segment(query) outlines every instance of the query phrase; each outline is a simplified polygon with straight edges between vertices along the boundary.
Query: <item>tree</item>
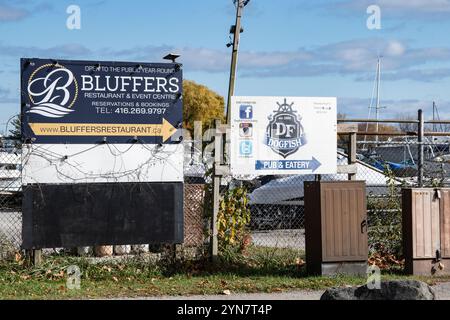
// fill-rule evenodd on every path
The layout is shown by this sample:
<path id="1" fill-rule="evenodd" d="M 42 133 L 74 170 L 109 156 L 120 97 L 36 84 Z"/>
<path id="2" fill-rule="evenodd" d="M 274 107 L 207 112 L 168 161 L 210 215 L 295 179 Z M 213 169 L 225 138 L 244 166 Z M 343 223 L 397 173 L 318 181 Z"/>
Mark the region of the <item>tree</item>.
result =
<path id="1" fill-rule="evenodd" d="M 347 115 L 344 113 L 339 112 L 338 114 L 337 112 L 337 119 L 339 120 L 343 120 L 347 119 Z"/>
<path id="2" fill-rule="evenodd" d="M 214 120 L 218 119 L 224 121 L 224 98 L 210 89 L 203 85 L 198 84 L 192 81 L 186 80 L 183 83 L 183 92 L 184 90 L 183 99 L 184 107 L 183 111 L 184 123 L 184 128 L 192 132 L 194 128 L 194 121 L 202 121 L 203 131 L 214 126 Z"/>
<path id="3" fill-rule="evenodd" d="M 418 131 L 418 125 L 414 123 L 399 123 L 398 126 L 401 132 L 414 132 Z M 411 114 L 412 113 L 407 114 L 403 113 L 398 113 L 396 117 L 397 119 L 402 120 L 417 120 L 417 115 Z"/>
<path id="4" fill-rule="evenodd" d="M 337 142 L 338 148 L 342 148 L 345 150 L 347 150 L 349 140 L 349 136 L 347 135 L 339 135 L 338 133 L 337 138 Z M 343 120 L 347 119 L 347 115 L 344 113 L 339 112 L 338 114 L 337 112 L 337 119 L 339 120 Z"/>
<path id="5" fill-rule="evenodd" d="M 11 120 L 11 124 L 13 128 L 9 130 L 9 132 L 12 138 L 20 140 L 21 138 L 21 122 L 20 115 L 18 115 Z"/>
<path id="6" fill-rule="evenodd" d="M 399 132 L 398 128 L 396 126 L 385 124 L 379 123 L 378 126 L 378 132 L 376 123 L 359 123 L 358 126 L 358 131 L 362 132 L 373 133 L 377 133 L 377 132 L 386 134 L 387 133 L 391 133 L 395 134 Z M 375 141 L 376 139 L 376 135 L 374 135 L 364 136 L 362 133 L 362 136 L 366 138 L 366 141 Z M 388 137 L 390 136 L 381 135 L 377 137 L 379 141 L 384 141 L 390 138 Z"/>

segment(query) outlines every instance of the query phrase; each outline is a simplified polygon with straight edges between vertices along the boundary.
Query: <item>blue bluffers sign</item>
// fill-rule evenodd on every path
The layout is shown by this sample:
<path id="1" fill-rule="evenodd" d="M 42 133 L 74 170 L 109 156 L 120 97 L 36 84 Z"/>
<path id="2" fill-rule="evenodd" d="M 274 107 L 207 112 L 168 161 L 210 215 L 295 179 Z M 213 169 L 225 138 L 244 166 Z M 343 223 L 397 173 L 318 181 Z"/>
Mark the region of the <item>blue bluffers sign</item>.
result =
<path id="1" fill-rule="evenodd" d="M 87 144 L 105 141 L 109 143 L 128 143 L 137 141 L 148 144 L 178 143 L 171 138 L 182 124 L 182 72 L 180 63 L 142 63 L 52 60 L 40 59 L 21 59 L 22 125 L 22 134 L 25 142 L 44 144 L 48 143 L 55 144 L 64 143 Z"/>

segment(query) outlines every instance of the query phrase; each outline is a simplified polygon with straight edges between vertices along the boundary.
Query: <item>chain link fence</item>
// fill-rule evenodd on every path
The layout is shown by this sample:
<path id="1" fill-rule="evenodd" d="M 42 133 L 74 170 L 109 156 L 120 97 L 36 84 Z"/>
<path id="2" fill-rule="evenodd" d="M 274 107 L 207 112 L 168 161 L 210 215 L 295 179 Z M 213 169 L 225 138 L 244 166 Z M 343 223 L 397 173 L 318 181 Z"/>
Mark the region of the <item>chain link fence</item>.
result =
<path id="1" fill-rule="evenodd" d="M 0 146 L 0 259 L 8 258 L 20 249 L 22 241 L 22 211 L 21 157 L 20 141 L 10 138 L 2 138 Z M 205 236 L 207 227 L 207 221 L 204 216 L 203 204 L 205 196 L 205 171 L 202 165 L 189 165 L 190 161 L 188 158 L 185 169 L 184 200 L 184 237 L 183 252 L 190 256 L 197 256 L 203 254 L 207 240 Z M 159 246 L 138 245 L 140 246 L 106 246 L 95 249 L 91 247 L 86 247 L 75 249 L 69 247 L 66 251 L 85 255 L 100 252 L 109 255 L 113 253 L 120 255 L 136 252 L 143 253 L 153 250 L 160 250 Z M 48 253 L 63 252 L 64 248 L 56 248 L 43 251 Z M 187 156 L 190 156 L 188 151 Z"/>
<path id="2" fill-rule="evenodd" d="M 0 147 L 0 259 L 17 250 L 20 246 L 21 242 L 22 223 L 21 208 L 22 189 L 21 184 L 21 149 L 17 147 L 17 141 L 13 139 L 2 139 Z"/>
<path id="3" fill-rule="evenodd" d="M 402 241 L 402 207 L 401 188 L 406 187 L 450 187 L 450 137 L 437 137 L 427 136 L 421 144 L 416 137 L 385 136 L 378 141 L 365 141 L 368 139 L 361 139 L 357 144 L 357 155 L 359 163 L 363 163 L 371 167 L 371 174 L 363 177 L 367 184 L 368 222 L 369 248 L 372 262 L 383 268 L 390 268 L 396 265 L 401 268 L 403 252 Z M 421 185 L 419 179 L 421 162 L 419 154 L 421 145 L 423 145 L 423 180 Z M 375 172 L 383 173 L 377 179 Z"/>
<path id="4" fill-rule="evenodd" d="M 403 137 L 396 135 L 391 136 L 385 135 L 381 138 L 358 136 L 357 147 L 357 169 L 356 180 L 366 181 L 370 252 L 386 251 L 400 257 L 402 253 L 401 242 L 401 187 L 418 187 L 419 159 L 420 144 L 417 137 Z M 303 182 L 316 180 L 319 176 L 311 175 L 300 176 L 264 176 L 251 181 L 249 191 L 251 218 L 250 227 L 253 245 L 264 247 L 294 249 L 304 253 L 305 247 L 305 236 L 304 195 Z M 430 136 L 425 138 L 422 144 L 424 148 L 423 171 L 423 187 L 450 187 L 450 137 L 445 136 L 434 137 Z M 344 135 L 338 142 L 337 165 L 346 165 L 348 161 L 348 141 Z M 348 174 L 320 175 L 321 181 L 343 181 L 348 180 Z"/>
<path id="5" fill-rule="evenodd" d="M 377 141 L 358 135 L 357 150 L 357 180 L 366 180 L 368 204 L 369 237 L 375 237 L 380 227 L 392 231 L 392 224 L 401 225 L 401 207 L 392 207 L 392 198 L 401 206 L 400 191 L 402 187 L 415 187 L 418 183 L 418 164 L 419 144 L 416 137 L 385 136 Z M 316 175 L 303 175 L 301 176 L 263 176 L 247 181 L 251 219 L 248 227 L 253 245 L 259 247 L 292 249 L 305 253 L 305 227 L 303 182 L 317 179 Z M 21 151 L 14 140 L 3 139 L 0 154 L 0 253 L 1 257 L 20 249 L 21 239 Z M 186 141 L 185 146 L 185 199 L 184 203 L 185 215 L 185 247 L 203 250 L 207 248 L 210 221 L 204 209 L 208 182 L 207 167 L 202 161 L 201 150 L 193 150 L 194 143 Z M 450 137 L 427 137 L 424 142 L 424 186 L 450 187 Z M 346 141 L 338 141 L 337 163 L 342 166 L 348 163 L 348 151 Z M 344 181 L 348 179 L 348 174 L 321 175 L 322 181 Z M 222 179 L 222 190 L 244 181 Z"/>

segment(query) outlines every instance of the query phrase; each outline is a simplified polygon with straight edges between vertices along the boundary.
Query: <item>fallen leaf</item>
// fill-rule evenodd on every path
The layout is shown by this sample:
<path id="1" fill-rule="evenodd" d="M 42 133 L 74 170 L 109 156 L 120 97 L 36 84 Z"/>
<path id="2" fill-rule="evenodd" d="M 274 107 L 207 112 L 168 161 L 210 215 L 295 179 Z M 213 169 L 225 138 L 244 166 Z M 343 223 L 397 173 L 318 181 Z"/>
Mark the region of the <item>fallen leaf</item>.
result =
<path id="1" fill-rule="evenodd" d="M 117 277 L 112 277 L 112 278 L 115 282 L 119 282 L 118 281 Z"/>
<path id="2" fill-rule="evenodd" d="M 295 262 L 297 266 L 298 266 L 300 267 L 305 265 L 305 261 L 303 259 L 299 258 L 297 258 Z"/>
<path id="3" fill-rule="evenodd" d="M 15 261 L 18 262 L 22 260 L 22 257 L 20 253 L 15 253 Z"/>
<path id="4" fill-rule="evenodd" d="M 62 270 L 58 273 L 53 275 L 56 277 L 59 278 L 63 278 L 65 274 L 64 270 Z"/>

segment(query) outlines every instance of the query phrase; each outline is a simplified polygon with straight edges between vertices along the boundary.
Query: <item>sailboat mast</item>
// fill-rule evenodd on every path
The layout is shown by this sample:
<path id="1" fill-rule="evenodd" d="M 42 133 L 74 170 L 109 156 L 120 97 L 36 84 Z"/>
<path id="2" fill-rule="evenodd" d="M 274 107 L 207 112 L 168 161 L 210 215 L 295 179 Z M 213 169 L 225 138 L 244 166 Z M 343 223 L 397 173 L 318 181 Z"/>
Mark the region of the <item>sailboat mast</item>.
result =
<path id="1" fill-rule="evenodd" d="M 381 59 L 379 56 L 378 60 L 377 69 L 377 84 L 376 107 L 376 120 L 379 120 L 380 102 L 380 97 L 381 73 Z M 379 131 L 379 124 L 377 121 L 376 126 L 376 132 L 378 133 Z M 376 137 L 376 142 L 378 142 L 378 135 Z"/>
<path id="2" fill-rule="evenodd" d="M 433 121 L 436 121 L 436 104 L 434 100 L 433 103 Z M 433 123 L 433 132 L 436 132 L 436 123 Z M 434 142 L 434 139 L 433 140 Z"/>

